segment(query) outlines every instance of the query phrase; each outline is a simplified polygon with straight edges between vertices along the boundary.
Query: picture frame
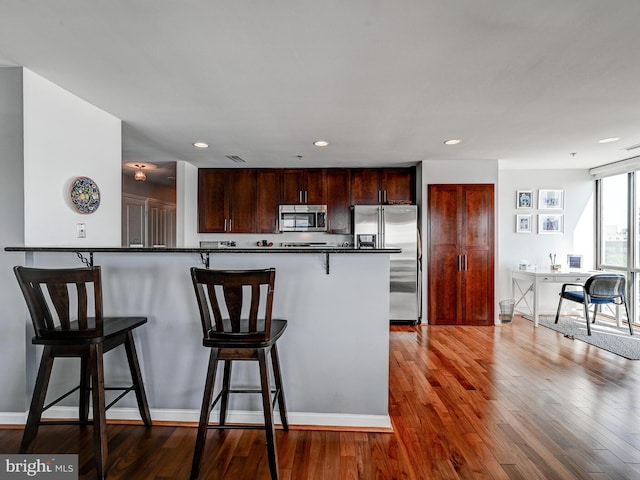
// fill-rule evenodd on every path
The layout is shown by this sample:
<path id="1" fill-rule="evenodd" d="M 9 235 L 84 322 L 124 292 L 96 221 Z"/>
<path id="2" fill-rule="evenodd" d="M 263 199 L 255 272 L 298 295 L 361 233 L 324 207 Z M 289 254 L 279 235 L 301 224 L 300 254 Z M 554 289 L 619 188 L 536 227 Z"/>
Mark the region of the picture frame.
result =
<path id="1" fill-rule="evenodd" d="M 564 190 L 540 189 L 539 192 L 538 208 L 541 210 L 550 210 L 563 209 L 564 197 Z"/>
<path id="2" fill-rule="evenodd" d="M 532 215 L 528 214 L 517 214 L 516 217 L 516 233 L 532 233 Z"/>
<path id="3" fill-rule="evenodd" d="M 568 254 L 567 257 L 567 263 L 569 270 L 575 270 L 579 271 L 582 270 L 583 266 L 583 255 L 573 254 Z"/>
<path id="4" fill-rule="evenodd" d="M 538 234 L 563 234 L 563 214 L 538 214 Z"/>
<path id="5" fill-rule="evenodd" d="M 529 209 L 533 208 L 533 190 L 518 190 L 516 193 L 516 209 Z"/>

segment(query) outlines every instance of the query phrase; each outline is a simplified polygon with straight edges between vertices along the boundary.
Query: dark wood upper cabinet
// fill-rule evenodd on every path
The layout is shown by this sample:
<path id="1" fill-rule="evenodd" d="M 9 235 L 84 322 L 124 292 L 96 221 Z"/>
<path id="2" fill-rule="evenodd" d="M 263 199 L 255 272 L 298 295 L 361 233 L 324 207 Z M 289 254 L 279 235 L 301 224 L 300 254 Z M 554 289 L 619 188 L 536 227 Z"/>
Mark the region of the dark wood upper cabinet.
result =
<path id="1" fill-rule="evenodd" d="M 415 185 L 416 181 L 415 168 L 386 168 L 374 169 L 366 168 L 364 169 L 353 169 L 351 172 L 351 200 L 353 205 L 372 205 L 404 202 L 414 204 L 416 199 L 415 192 Z"/>
<path id="2" fill-rule="evenodd" d="M 278 233 L 278 212 L 279 206 L 282 202 L 281 197 L 282 170 L 278 169 L 259 169 L 257 172 L 257 191 L 256 222 L 256 233 Z"/>
<path id="3" fill-rule="evenodd" d="M 199 169 L 198 192 L 198 217 L 200 233 L 254 233 L 256 228 L 256 204 L 257 198 L 256 171 L 252 169 Z"/>
<path id="4" fill-rule="evenodd" d="M 380 184 L 380 173 L 378 169 L 355 169 L 351 171 L 351 200 L 353 205 L 375 205 L 381 203 Z"/>
<path id="5" fill-rule="evenodd" d="M 228 210 L 226 180 L 227 175 L 226 170 L 202 169 L 198 169 L 198 232 L 205 233 L 224 232 L 228 218 Z"/>
<path id="6" fill-rule="evenodd" d="M 371 204 L 408 202 L 415 203 L 415 168 L 369 169 L 330 168 L 326 169 L 212 169 L 198 170 L 198 232 L 203 233 L 278 233 L 278 206 L 284 204 L 327 205 L 329 233 L 352 234 L 350 206 L 357 204 Z"/>
<path id="7" fill-rule="evenodd" d="M 327 203 L 326 180 L 326 171 L 323 169 L 284 169 L 282 176 L 282 204 L 299 204 L 322 205 Z"/>
<path id="8" fill-rule="evenodd" d="M 382 170 L 382 183 L 381 188 L 383 192 L 383 203 L 409 202 L 414 205 L 416 200 L 415 193 L 416 177 L 414 168 L 389 168 Z"/>
<path id="9" fill-rule="evenodd" d="M 328 221 L 329 232 L 339 234 L 352 234 L 351 217 L 351 197 L 350 193 L 351 181 L 350 169 L 327 169 L 326 179 L 327 187 L 327 199 Z"/>
<path id="10" fill-rule="evenodd" d="M 231 171 L 229 182 L 229 211 L 230 223 L 228 232 L 233 233 L 252 233 L 256 231 L 256 211 L 257 195 L 256 172 L 255 170 L 236 169 Z"/>

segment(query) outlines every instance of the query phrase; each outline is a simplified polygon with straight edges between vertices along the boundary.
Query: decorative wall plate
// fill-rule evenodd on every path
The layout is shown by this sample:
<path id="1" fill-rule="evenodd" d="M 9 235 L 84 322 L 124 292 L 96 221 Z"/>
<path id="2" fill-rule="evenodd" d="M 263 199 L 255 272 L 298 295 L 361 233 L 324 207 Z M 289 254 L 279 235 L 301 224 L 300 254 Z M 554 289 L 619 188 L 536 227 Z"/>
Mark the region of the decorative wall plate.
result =
<path id="1" fill-rule="evenodd" d="M 71 202 L 74 208 L 79 212 L 85 214 L 90 214 L 96 211 L 100 204 L 100 193 L 97 185 L 90 177 L 76 177 L 71 183 L 69 193 Z"/>

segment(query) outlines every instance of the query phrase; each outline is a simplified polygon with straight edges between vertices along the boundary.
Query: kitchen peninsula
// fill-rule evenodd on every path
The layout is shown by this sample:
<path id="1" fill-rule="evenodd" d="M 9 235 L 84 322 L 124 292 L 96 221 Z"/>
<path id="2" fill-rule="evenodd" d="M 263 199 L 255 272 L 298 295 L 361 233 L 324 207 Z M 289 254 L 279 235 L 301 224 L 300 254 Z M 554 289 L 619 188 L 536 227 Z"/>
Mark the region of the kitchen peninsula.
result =
<path id="1" fill-rule="evenodd" d="M 188 248 L 154 249 L 145 248 L 7 247 L 7 251 L 25 252 L 25 265 L 45 268 L 77 267 L 81 261 L 102 266 L 104 308 L 111 315 L 146 315 L 150 321 L 135 334 L 153 421 L 197 422 L 208 353 L 201 345 L 201 327 L 188 268 L 208 263 L 209 267 L 225 269 L 277 268 L 273 315 L 290 321 L 279 348 L 291 425 L 345 428 L 391 429 L 388 407 L 389 259 L 398 249 L 361 250 L 349 248 Z M 261 421 L 260 398 L 232 398 L 230 421 Z M 126 382 L 127 369 L 122 357 L 106 358 L 106 376 L 109 383 Z M 55 371 L 52 396 L 77 380 L 78 367 L 70 362 L 67 369 Z M 234 370 L 237 384 L 259 383 L 257 372 L 248 364 Z M 124 408 L 109 410 L 109 418 L 138 420 L 133 397 Z M 27 369 L 35 368 L 35 347 L 28 346 Z M 65 416 L 65 408 L 52 411 L 50 415 Z"/>

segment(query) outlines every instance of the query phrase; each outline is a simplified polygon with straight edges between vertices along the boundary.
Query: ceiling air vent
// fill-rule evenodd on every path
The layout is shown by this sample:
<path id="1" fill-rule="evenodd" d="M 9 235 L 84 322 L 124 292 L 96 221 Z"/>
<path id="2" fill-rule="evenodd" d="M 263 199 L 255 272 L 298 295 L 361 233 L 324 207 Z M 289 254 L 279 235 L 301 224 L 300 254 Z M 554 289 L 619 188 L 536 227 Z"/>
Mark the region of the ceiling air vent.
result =
<path id="1" fill-rule="evenodd" d="M 245 160 L 238 156 L 234 155 L 227 155 L 226 157 L 232 161 L 236 163 L 245 163 Z"/>

